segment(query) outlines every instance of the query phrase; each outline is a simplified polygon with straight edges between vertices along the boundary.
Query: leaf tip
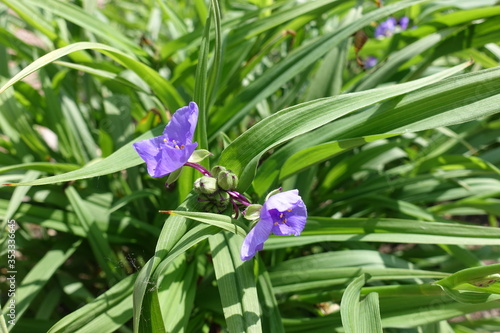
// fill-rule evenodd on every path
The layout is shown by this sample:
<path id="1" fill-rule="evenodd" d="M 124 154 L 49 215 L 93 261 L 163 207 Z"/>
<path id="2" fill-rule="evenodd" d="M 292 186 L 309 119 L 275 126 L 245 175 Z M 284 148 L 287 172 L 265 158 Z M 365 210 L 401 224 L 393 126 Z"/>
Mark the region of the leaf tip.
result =
<path id="1" fill-rule="evenodd" d="M 167 214 L 171 215 L 175 215 L 172 210 L 161 210 L 158 212 Z"/>

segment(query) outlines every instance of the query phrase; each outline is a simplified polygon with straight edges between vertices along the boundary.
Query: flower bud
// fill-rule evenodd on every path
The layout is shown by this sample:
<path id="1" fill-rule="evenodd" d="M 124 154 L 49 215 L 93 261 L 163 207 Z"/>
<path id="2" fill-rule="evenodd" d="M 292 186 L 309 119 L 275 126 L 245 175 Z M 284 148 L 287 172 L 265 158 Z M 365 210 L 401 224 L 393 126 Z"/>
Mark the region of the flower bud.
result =
<path id="1" fill-rule="evenodd" d="M 210 212 L 217 213 L 217 211 L 218 209 L 216 204 L 212 202 L 208 202 L 210 203 L 205 204 L 202 209 L 206 212 Z"/>
<path id="2" fill-rule="evenodd" d="M 214 193 L 218 190 L 217 185 L 217 181 L 215 178 L 207 176 L 203 176 L 203 177 L 197 179 L 194 184 L 194 189 L 197 193 L 204 194 L 210 194 Z"/>
<path id="3" fill-rule="evenodd" d="M 260 212 L 262 208 L 262 205 L 258 204 L 253 204 L 249 206 L 248 206 L 242 213 L 245 219 L 250 220 L 255 220 L 259 218 L 260 216 Z"/>
<path id="4" fill-rule="evenodd" d="M 225 167 L 221 166 L 214 166 L 211 171 L 213 177 L 218 178 L 218 177 L 221 172 L 225 172 L 227 171 Z"/>
<path id="5" fill-rule="evenodd" d="M 213 202 L 208 202 L 208 203 L 204 205 L 202 209 L 207 212 L 218 213 L 222 213 L 227 209 L 229 201 L 223 202 L 217 202 L 211 201 Z"/>
<path id="6" fill-rule="evenodd" d="M 225 203 L 227 206 L 227 204 L 229 201 L 230 197 L 228 193 L 224 191 L 219 191 L 213 195 L 213 200 L 217 202 L 218 203 Z"/>
<path id="7" fill-rule="evenodd" d="M 238 178 L 236 174 L 235 174 L 230 170 L 226 170 L 225 172 L 221 172 L 218 174 L 217 181 L 218 186 L 222 189 L 227 191 L 231 191 L 236 189 L 238 184 Z"/>

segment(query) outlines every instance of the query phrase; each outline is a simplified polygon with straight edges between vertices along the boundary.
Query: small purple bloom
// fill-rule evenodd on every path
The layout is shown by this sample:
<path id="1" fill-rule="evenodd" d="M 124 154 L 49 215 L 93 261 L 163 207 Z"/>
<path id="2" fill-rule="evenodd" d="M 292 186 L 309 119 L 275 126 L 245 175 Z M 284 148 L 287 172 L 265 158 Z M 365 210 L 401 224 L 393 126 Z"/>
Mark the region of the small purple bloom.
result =
<path id="1" fill-rule="evenodd" d="M 198 107 L 195 102 L 190 102 L 188 106 L 182 107 L 175 112 L 172 118 L 163 131 L 163 135 L 134 143 L 133 145 L 140 157 L 146 162 L 149 175 L 153 177 L 162 177 L 182 167 L 188 160 L 194 151 L 198 144 L 192 142 L 198 118 Z"/>
<path id="2" fill-rule="evenodd" d="M 399 21 L 399 25 L 401 28 L 401 30 L 406 30 L 408 28 L 409 22 L 409 18 L 405 16 L 403 16 Z"/>
<path id="3" fill-rule="evenodd" d="M 378 59 L 377 58 L 372 56 L 368 56 L 365 60 L 364 64 L 364 68 L 367 69 L 371 68 L 377 65 L 378 61 Z"/>
<path id="4" fill-rule="evenodd" d="M 405 16 L 398 21 L 395 17 L 390 17 L 385 21 L 380 23 L 376 28 L 374 34 L 375 38 L 384 37 L 388 37 L 392 36 L 396 32 L 406 30 L 408 26 L 409 22 L 409 18 Z"/>
<path id="5" fill-rule="evenodd" d="M 292 190 L 272 195 L 264 204 L 260 212 L 260 220 L 248 234 L 245 239 L 242 246 L 240 255 L 242 260 L 250 260 L 256 253 L 256 252 L 263 249 L 264 242 L 268 239 L 271 233 L 282 236 L 285 235 L 292 235 L 299 236 L 305 226 L 307 217 L 307 209 L 302 199 L 298 194 L 298 190 Z"/>

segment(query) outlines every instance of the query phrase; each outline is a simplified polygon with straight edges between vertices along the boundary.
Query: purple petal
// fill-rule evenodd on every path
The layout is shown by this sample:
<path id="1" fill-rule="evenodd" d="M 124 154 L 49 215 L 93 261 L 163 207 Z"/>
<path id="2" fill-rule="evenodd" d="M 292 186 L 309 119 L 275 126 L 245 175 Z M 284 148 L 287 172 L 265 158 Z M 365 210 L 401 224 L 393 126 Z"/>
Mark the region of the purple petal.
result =
<path id="1" fill-rule="evenodd" d="M 397 20 L 393 17 L 389 17 L 386 21 L 388 31 L 389 30 L 393 32 L 397 24 Z"/>
<path id="2" fill-rule="evenodd" d="M 134 143 L 133 146 L 141 158 L 146 162 L 149 175 L 153 176 L 158 163 L 155 157 L 158 155 L 164 144 L 163 137 L 159 136 L 161 137 L 156 137 L 149 139 L 144 140 Z"/>
<path id="3" fill-rule="evenodd" d="M 149 175 L 153 177 L 162 177 L 180 168 L 190 157 L 197 146 L 197 143 L 185 145 L 184 149 L 177 149 L 165 144 L 163 135 L 134 143 L 133 145 L 140 157 L 146 162 Z"/>
<path id="4" fill-rule="evenodd" d="M 292 205 L 296 204 L 297 202 L 302 200 L 298 194 L 298 190 L 293 190 L 282 192 L 271 196 L 264 204 L 261 211 L 261 219 L 262 217 L 262 213 L 274 209 L 279 210 L 277 211 L 283 212 L 292 207 Z"/>
<path id="5" fill-rule="evenodd" d="M 400 19 L 399 24 L 401 28 L 401 30 L 406 30 L 408 28 L 409 22 L 409 18 L 405 16 L 404 16 Z"/>
<path id="6" fill-rule="evenodd" d="M 170 121 L 166 126 L 164 130 L 163 135 L 167 137 L 170 141 L 174 140 L 183 144 L 188 144 L 192 143 L 193 138 L 197 122 L 198 116 L 198 107 L 195 102 L 190 102 L 189 106 L 182 107 L 175 112 Z"/>
<path id="7" fill-rule="evenodd" d="M 177 149 L 169 146 L 165 146 L 155 158 L 157 163 L 153 171 L 153 174 L 151 174 L 149 164 L 148 165 L 148 173 L 153 177 L 162 177 L 182 167 L 188 160 L 194 151 L 198 144 L 194 143 L 192 144 L 188 144 L 182 149 Z"/>
<path id="8" fill-rule="evenodd" d="M 376 27 L 374 35 L 375 37 L 376 38 L 385 36 L 386 26 L 385 22 L 383 22 Z"/>
<path id="9" fill-rule="evenodd" d="M 287 211 L 284 213 L 286 218 L 286 223 L 281 223 L 273 224 L 272 233 L 279 236 L 290 235 L 299 236 L 305 226 L 307 219 L 307 210 L 304 202 L 301 200 L 292 207 L 290 212 Z"/>
<path id="10" fill-rule="evenodd" d="M 242 261 L 248 260 L 255 256 L 256 252 L 262 250 L 264 242 L 267 240 L 271 232 L 272 226 L 272 220 L 266 219 L 261 219 L 251 231 L 247 235 L 244 240 L 241 248 L 240 255 Z"/>

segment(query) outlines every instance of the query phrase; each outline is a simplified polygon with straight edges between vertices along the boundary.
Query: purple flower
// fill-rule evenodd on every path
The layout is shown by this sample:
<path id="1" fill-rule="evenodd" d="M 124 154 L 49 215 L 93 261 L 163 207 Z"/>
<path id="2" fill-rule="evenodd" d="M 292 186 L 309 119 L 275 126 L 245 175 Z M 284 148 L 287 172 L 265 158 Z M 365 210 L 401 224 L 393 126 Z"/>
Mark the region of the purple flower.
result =
<path id="1" fill-rule="evenodd" d="M 376 38 L 380 37 L 391 36 L 393 33 L 396 27 L 397 22 L 395 18 L 391 17 L 390 17 L 385 21 L 383 22 L 378 25 L 375 31 L 375 36 Z"/>
<path id="2" fill-rule="evenodd" d="M 384 37 L 390 37 L 396 32 L 402 31 L 408 28 L 409 21 L 408 17 L 404 16 L 398 21 L 394 17 L 390 17 L 385 21 L 379 24 L 376 28 L 374 34 L 375 38 Z"/>
<path id="3" fill-rule="evenodd" d="M 365 60 L 364 64 L 364 68 L 368 69 L 373 67 L 377 65 L 378 61 L 378 59 L 377 58 L 372 56 L 368 56 Z"/>
<path id="4" fill-rule="evenodd" d="M 140 157 L 146 162 L 149 175 L 153 177 L 162 177 L 182 167 L 188 160 L 194 151 L 198 144 L 192 141 L 198 118 L 198 107 L 195 102 L 190 102 L 188 106 L 183 107 L 176 111 L 172 117 L 171 121 L 167 124 L 161 136 L 148 139 L 134 143 L 133 145 Z"/>
<path id="5" fill-rule="evenodd" d="M 408 28 L 409 22 L 409 18 L 405 16 L 403 16 L 399 21 L 399 25 L 401 28 L 401 30 L 406 30 Z"/>
<path id="6" fill-rule="evenodd" d="M 240 255 L 242 260 L 248 260 L 252 258 L 256 252 L 263 249 L 263 244 L 269 237 L 271 233 L 282 236 L 285 235 L 292 235 L 299 236 L 305 226 L 307 215 L 307 209 L 302 199 L 298 194 L 298 190 L 292 190 L 272 195 L 264 204 L 260 212 L 260 220 L 248 234 L 245 239 L 242 246 Z"/>

